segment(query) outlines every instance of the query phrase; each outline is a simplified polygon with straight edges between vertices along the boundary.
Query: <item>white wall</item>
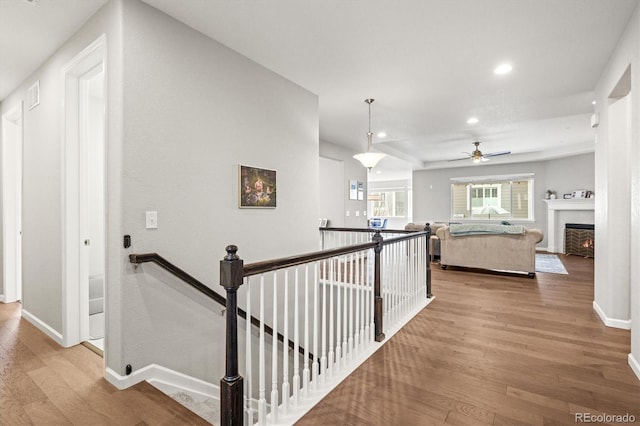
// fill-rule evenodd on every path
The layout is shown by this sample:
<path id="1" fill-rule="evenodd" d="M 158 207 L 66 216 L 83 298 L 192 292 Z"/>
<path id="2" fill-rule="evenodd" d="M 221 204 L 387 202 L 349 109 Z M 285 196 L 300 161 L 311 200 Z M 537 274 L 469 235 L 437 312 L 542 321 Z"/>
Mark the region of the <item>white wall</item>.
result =
<path id="1" fill-rule="evenodd" d="M 318 250 L 318 100 L 316 96 L 164 14 L 138 1 L 124 3 L 124 101 L 122 210 L 124 232 L 131 235 L 133 246 L 120 254 L 156 252 L 219 292 L 219 262 L 225 254 L 225 245 L 236 244 L 245 263 Z M 198 298 L 190 300 L 189 292 L 161 285 L 146 273 L 158 267 L 146 265 L 135 271 L 128 264 L 122 271 L 121 282 L 109 283 L 121 288 L 122 323 L 128 325 L 122 332 L 122 361 L 108 364 L 117 372 L 124 375 L 124 365 L 132 363 L 135 369 L 153 362 L 216 383 L 220 378 L 211 368 L 211 355 L 220 348 L 221 336 L 214 336 L 206 310 L 198 309 Z M 238 209 L 238 168 L 240 164 L 277 170 L 277 209 Z M 146 230 L 144 220 L 146 210 L 158 211 L 158 230 Z M 186 293 L 183 305 L 173 302 L 176 291 Z"/>
<path id="2" fill-rule="evenodd" d="M 416 224 L 431 221 L 449 222 L 451 218 L 451 178 L 458 177 L 484 176 L 529 173 L 535 173 L 534 192 L 534 222 L 524 223 L 527 227 L 541 229 L 545 234 L 547 227 L 547 208 L 544 201 L 546 189 L 554 190 L 559 197 L 576 189 L 592 190 L 594 186 L 594 154 L 582 154 L 577 156 L 535 162 L 499 165 L 493 166 L 489 164 L 476 166 L 444 169 L 415 171 L 413 175 L 413 220 Z M 546 247 L 548 237 L 546 234 L 539 246 Z"/>
<path id="3" fill-rule="evenodd" d="M 623 322 L 631 319 L 631 350 L 630 363 L 635 365 L 635 372 L 640 378 L 640 292 L 640 190 L 640 94 L 640 8 L 636 8 L 627 28 L 611 57 L 596 87 L 597 111 L 600 115 L 600 125 L 597 130 L 596 159 L 596 223 L 608 229 L 627 233 L 630 237 L 627 245 L 616 237 L 615 232 L 596 232 L 595 295 L 595 305 L 599 306 L 606 318 Z M 609 105 L 614 89 L 629 66 L 631 66 L 630 116 L 631 128 L 630 142 L 623 146 L 617 146 L 610 140 Z M 623 278 L 626 282 L 610 281 L 610 275 L 619 267 L 617 256 L 629 258 Z M 615 184 L 625 179 L 630 189 L 628 193 L 615 195 Z M 627 217 L 626 221 L 619 221 L 619 217 Z"/>
<path id="4" fill-rule="evenodd" d="M 2 110 L 27 99 L 27 90 L 36 80 L 40 80 L 40 104 L 32 110 L 25 110 L 23 120 L 24 151 L 23 156 L 23 309 L 45 324 L 52 332 L 63 333 L 62 310 L 63 290 L 62 275 L 62 160 L 61 155 L 62 141 L 62 114 L 61 103 L 64 91 L 62 85 L 62 67 L 84 48 L 105 32 L 108 39 L 108 52 L 110 68 L 109 95 L 116 105 L 120 90 L 118 67 L 119 35 L 119 1 L 114 1 L 101 9 L 79 30 L 2 102 Z M 115 146 L 119 138 L 118 128 L 120 115 L 111 112 L 110 144 Z M 115 187 L 112 196 L 118 196 Z"/>
<path id="5" fill-rule="evenodd" d="M 328 226 L 333 227 L 344 227 L 346 190 L 344 183 L 344 161 L 321 157 L 320 156 L 319 161 L 319 218 L 323 218 L 328 219 Z"/>
<path id="6" fill-rule="evenodd" d="M 367 216 L 364 214 L 367 209 L 366 195 L 367 193 L 367 169 L 360 163 L 352 157 L 356 152 L 326 141 L 320 141 L 319 156 L 342 161 L 344 165 L 343 185 L 344 191 L 342 201 L 335 198 L 335 205 L 343 204 L 343 210 L 342 222 L 345 227 L 367 227 Z M 349 193 L 348 189 L 350 180 L 356 180 L 364 183 L 364 200 L 349 200 Z M 340 195 L 336 192 L 333 197 L 338 197 Z M 355 216 L 357 211 L 360 216 Z M 336 223 L 341 223 L 339 218 Z M 349 216 L 345 215 L 348 210 Z M 324 185 L 321 181 L 320 185 Z"/>

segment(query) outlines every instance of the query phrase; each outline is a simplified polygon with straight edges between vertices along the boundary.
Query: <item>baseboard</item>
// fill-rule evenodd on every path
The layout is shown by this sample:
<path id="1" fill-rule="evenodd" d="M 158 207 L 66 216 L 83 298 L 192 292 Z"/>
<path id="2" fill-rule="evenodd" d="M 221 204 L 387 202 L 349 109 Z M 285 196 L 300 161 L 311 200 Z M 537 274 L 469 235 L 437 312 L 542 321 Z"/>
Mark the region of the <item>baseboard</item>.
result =
<path id="1" fill-rule="evenodd" d="M 5 299 L 5 296 L 4 295 L 0 295 L 0 303 L 4 303 Z"/>
<path id="2" fill-rule="evenodd" d="M 605 325 L 609 327 L 622 329 L 629 330 L 631 329 L 631 320 L 623 320 L 611 318 L 607 317 L 604 312 L 594 300 L 593 303 L 593 310 L 597 313 L 601 320 Z"/>
<path id="3" fill-rule="evenodd" d="M 128 388 L 143 381 L 148 382 L 165 393 L 169 392 L 173 389 L 193 393 L 210 398 L 219 399 L 219 388 L 211 383 L 202 380 L 155 364 L 151 364 L 133 372 L 127 376 L 121 376 L 109 367 L 105 368 L 105 379 L 120 390 Z"/>
<path id="4" fill-rule="evenodd" d="M 547 247 L 540 247 L 536 246 L 536 251 L 540 251 L 545 252 L 547 251 Z"/>
<path id="5" fill-rule="evenodd" d="M 634 357 L 632 353 L 631 352 L 628 356 L 628 362 L 633 371 L 640 381 L 640 362 Z"/>
<path id="6" fill-rule="evenodd" d="M 65 347 L 64 340 L 62 335 L 47 324 L 38 318 L 33 315 L 23 308 L 22 309 L 22 317 L 52 339 L 61 346 Z"/>

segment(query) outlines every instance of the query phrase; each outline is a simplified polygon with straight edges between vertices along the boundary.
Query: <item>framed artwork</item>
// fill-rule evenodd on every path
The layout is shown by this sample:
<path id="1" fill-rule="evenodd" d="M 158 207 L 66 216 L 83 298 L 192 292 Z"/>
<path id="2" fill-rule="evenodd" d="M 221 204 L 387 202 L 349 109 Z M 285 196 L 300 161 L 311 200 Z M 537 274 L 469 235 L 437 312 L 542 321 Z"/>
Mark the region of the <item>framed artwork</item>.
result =
<path id="1" fill-rule="evenodd" d="M 275 208 L 277 204 L 276 189 L 276 171 L 272 170 L 240 165 L 239 166 L 239 190 L 238 199 L 240 208 Z"/>
<path id="2" fill-rule="evenodd" d="M 349 180 L 349 200 L 357 200 L 358 192 L 357 186 L 358 182 L 355 180 Z"/>

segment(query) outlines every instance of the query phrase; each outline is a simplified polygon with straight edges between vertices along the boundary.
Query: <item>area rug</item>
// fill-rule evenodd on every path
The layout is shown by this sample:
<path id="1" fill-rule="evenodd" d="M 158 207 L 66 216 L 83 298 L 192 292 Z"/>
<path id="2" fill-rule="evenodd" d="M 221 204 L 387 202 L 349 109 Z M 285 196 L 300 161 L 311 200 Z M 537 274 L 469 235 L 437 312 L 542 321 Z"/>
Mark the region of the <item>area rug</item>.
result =
<path id="1" fill-rule="evenodd" d="M 561 274 L 568 274 L 568 273 L 562 262 L 557 255 L 553 254 L 536 254 L 535 263 L 536 261 L 536 272 L 550 273 Z"/>

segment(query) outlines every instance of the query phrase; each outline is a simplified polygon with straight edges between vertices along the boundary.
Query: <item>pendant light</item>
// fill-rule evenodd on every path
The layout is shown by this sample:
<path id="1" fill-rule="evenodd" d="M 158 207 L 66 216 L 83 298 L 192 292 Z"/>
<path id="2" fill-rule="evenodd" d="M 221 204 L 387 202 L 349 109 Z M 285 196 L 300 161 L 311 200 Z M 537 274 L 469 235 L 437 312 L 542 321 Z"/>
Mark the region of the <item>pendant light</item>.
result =
<path id="1" fill-rule="evenodd" d="M 367 151 L 364 153 L 357 154 L 352 157 L 358 160 L 370 171 L 382 158 L 387 155 L 383 153 L 371 152 L 372 144 L 372 138 L 373 134 L 371 131 L 371 105 L 374 101 L 374 99 L 367 99 L 364 101 L 368 104 L 369 112 L 369 128 L 367 134 Z"/>

